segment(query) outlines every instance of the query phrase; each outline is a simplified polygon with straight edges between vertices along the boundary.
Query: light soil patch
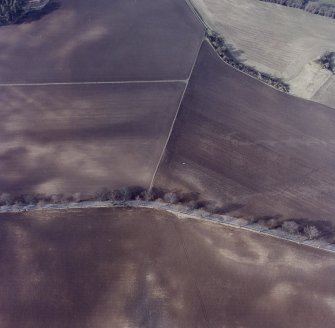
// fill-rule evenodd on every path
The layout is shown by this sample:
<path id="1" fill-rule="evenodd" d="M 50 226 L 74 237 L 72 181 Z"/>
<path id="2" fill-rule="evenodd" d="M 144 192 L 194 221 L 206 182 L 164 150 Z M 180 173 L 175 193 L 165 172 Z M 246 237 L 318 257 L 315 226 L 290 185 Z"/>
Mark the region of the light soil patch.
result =
<path id="1" fill-rule="evenodd" d="M 312 99 L 319 102 L 323 102 L 327 105 L 332 107 L 335 103 L 335 75 L 333 75 L 321 89 L 316 93 Z"/>
<path id="2" fill-rule="evenodd" d="M 175 83 L 152 83 L 69 85 L 26 86 L 0 87 L 0 94 L 0 167 L 2 174 L 0 178 L 0 192 L 23 193 L 57 193 L 95 190 L 105 186 L 121 187 L 139 185 L 148 187 L 165 143 L 185 86 L 183 82 Z"/>
<path id="3" fill-rule="evenodd" d="M 307 65 L 328 50 L 335 51 L 335 20 L 328 19 L 317 15 L 312 15 L 304 11 L 274 4 L 261 2 L 257 0 L 192 0 L 192 2 L 208 24 L 225 38 L 232 50 L 236 50 L 237 58 L 243 62 L 260 70 L 282 78 L 289 83 L 301 73 L 309 70 Z M 301 81 L 316 75 L 315 86 L 312 81 L 307 81 L 308 87 L 307 98 L 311 98 L 325 79 L 316 74 L 307 73 L 301 76 Z M 304 96 L 301 90 L 304 86 L 295 79 L 293 90 L 299 96 Z M 328 99 L 320 96 L 317 101 L 334 107 L 335 103 L 330 103 Z"/>
<path id="4" fill-rule="evenodd" d="M 317 62 L 313 61 L 304 66 L 299 74 L 290 81 L 290 89 L 291 93 L 297 96 L 307 99 L 312 99 L 315 94 L 322 88 L 322 90 L 330 78 L 334 75 L 329 71 L 321 68 Z M 327 100 L 324 96 L 324 102 Z"/>
<path id="5" fill-rule="evenodd" d="M 37 328 L 128 327 L 197 328 L 246 327 L 251 328 L 268 327 L 277 328 L 288 327 L 292 328 L 313 327 L 332 328 L 335 317 L 333 297 L 335 290 L 333 279 L 335 268 L 335 256 L 315 249 L 304 248 L 271 238 L 214 224 L 191 220 L 181 220 L 165 212 L 146 209 L 115 208 L 111 209 L 52 210 L 15 214 L 0 214 L 0 308 L 1 328 Z"/>

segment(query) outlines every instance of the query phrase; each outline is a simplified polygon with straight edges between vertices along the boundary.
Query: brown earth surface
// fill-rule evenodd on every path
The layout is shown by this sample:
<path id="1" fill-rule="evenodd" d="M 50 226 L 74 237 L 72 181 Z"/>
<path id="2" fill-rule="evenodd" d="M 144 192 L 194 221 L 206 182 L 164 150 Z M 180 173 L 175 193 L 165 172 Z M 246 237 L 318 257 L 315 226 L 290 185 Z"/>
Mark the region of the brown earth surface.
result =
<path id="1" fill-rule="evenodd" d="M 252 233 L 224 227 L 218 224 L 178 219 L 173 215 L 158 211 L 142 209 L 114 209 L 36 211 L 19 214 L 0 214 L 0 328 L 82 328 L 164 327 L 259 328 L 332 327 L 335 319 L 334 285 L 335 259 L 331 254 Z"/>
<path id="2" fill-rule="evenodd" d="M 1 114 L 0 127 L 0 192 L 10 192 L 14 194 L 43 192 L 47 194 L 69 192 L 95 191 L 103 186 L 115 188 L 140 185 L 148 188 L 165 143 L 183 91 L 185 87 L 185 83 L 143 83 L 138 84 L 70 85 L 0 87 L 0 110 Z"/>
<path id="3" fill-rule="evenodd" d="M 333 74 L 321 89 L 316 93 L 312 99 L 315 101 L 320 102 L 324 100 L 324 104 L 325 104 L 331 107 L 335 107 L 335 74 Z"/>
<path id="4" fill-rule="evenodd" d="M 162 163 L 156 176 L 155 185 L 175 189 L 200 193 L 204 199 L 215 200 L 224 207 L 235 209 L 231 214 L 249 217 L 273 216 L 278 217 L 334 222 L 335 205 L 334 201 L 335 193 L 334 187 L 335 183 L 334 169 L 335 165 L 335 111 L 325 106 L 281 93 L 233 69 L 222 62 L 206 41 L 201 50 Z"/>
<path id="5" fill-rule="evenodd" d="M 0 83 L 69 82 L 100 81 L 187 79 L 203 36 L 203 28 L 184 1 L 174 0 L 62 0 L 53 2 L 59 3 L 59 8 L 35 20 L 0 28 Z"/>

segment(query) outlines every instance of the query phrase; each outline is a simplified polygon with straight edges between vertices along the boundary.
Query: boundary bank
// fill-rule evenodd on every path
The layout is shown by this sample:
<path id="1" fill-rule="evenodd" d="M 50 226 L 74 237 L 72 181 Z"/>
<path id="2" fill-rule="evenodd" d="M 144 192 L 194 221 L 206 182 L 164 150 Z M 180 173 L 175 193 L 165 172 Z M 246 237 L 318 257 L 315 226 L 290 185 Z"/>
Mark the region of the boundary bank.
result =
<path id="1" fill-rule="evenodd" d="M 96 208 L 145 208 L 149 209 L 162 210 L 167 212 L 173 214 L 180 219 L 191 219 L 201 221 L 216 223 L 232 228 L 239 229 L 290 242 L 302 246 L 306 246 L 335 254 L 335 245 L 325 241 L 326 240 L 310 240 L 306 237 L 301 235 L 290 235 L 279 230 L 264 227 L 256 223 L 251 223 L 243 219 L 235 218 L 230 216 L 218 214 L 212 214 L 201 209 L 196 210 L 192 210 L 180 205 L 170 204 L 158 201 L 150 201 L 135 200 L 131 201 L 84 201 L 79 203 L 57 204 L 33 205 L 18 205 L 0 206 L 0 214 L 13 213 L 21 213 L 45 210 L 62 210 Z"/>

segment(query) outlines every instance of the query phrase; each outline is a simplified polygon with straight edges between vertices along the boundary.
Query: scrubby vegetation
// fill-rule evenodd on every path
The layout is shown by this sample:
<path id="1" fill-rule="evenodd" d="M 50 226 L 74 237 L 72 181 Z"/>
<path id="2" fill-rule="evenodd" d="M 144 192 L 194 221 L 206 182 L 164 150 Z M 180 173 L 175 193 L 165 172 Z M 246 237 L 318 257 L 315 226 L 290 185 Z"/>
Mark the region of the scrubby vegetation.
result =
<path id="1" fill-rule="evenodd" d="M 335 5 L 333 4 L 323 3 L 322 1 L 316 0 L 265 0 L 261 0 L 259 1 L 275 3 L 289 7 L 298 8 L 306 11 L 310 13 L 328 17 L 333 18 L 335 18 Z"/>
<path id="2" fill-rule="evenodd" d="M 42 10 L 49 2 L 49 0 L 0 0 L 0 25 L 7 25 L 15 23 L 22 17 L 31 11 Z"/>
<path id="3" fill-rule="evenodd" d="M 198 193 L 184 193 L 177 191 L 170 191 L 154 188 L 151 190 L 147 190 L 140 187 L 127 187 L 114 190 L 107 188 L 103 188 L 92 194 L 87 193 L 61 194 L 48 195 L 40 194 L 27 194 L 18 196 L 14 196 L 7 193 L 0 194 L 0 207 L 6 211 L 6 208 L 39 207 L 58 204 L 64 206 L 71 203 L 95 202 L 99 201 L 104 202 L 110 201 L 116 204 L 123 204 L 127 205 L 127 202 L 136 201 L 148 203 L 156 202 L 165 204 L 164 206 L 170 207 L 183 213 L 188 213 L 205 218 L 217 218 L 220 222 L 220 218 L 240 208 L 239 204 L 227 204 L 224 206 L 217 206 L 215 202 L 200 199 Z M 235 225 L 246 226 L 258 225 L 262 230 L 277 231 L 280 235 L 289 239 L 293 239 L 304 238 L 310 240 L 314 240 L 324 236 L 333 236 L 333 227 L 323 225 L 307 220 L 302 219 L 283 221 L 279 217 L 243 218 L 234 218 Z"/>
<path id="4" fill-rule="evenodd" d="M 334 74 L 335 74 L 335 52 L 326 52 L 326 53 L 322 55 L 318 61 L 322 68 L 326 69 L 330 71 Z"/>
<path id="5" fill-rule="evenodd" d="M 223 37 L 218 34 L 217 32 L 207 29 L 206 36 L 207 38 L 214 48 L 219 56 L 228 64 L 233 67 L 261 81 L 281 91 L 288 93 L 289 91 L 289 85 L 278 78 L 272 76 L 266 73 L 260 72 L 254 68 L 244 64 L 237 60 L 227 45 Z"/>
<path id="6" fill-rule="evenodd" d="M 279 4 L 290 7 L 299 8 L 304 8 L 308 1 L 304 0 L 259 0 L 265 2 L 269 2 Z"/>

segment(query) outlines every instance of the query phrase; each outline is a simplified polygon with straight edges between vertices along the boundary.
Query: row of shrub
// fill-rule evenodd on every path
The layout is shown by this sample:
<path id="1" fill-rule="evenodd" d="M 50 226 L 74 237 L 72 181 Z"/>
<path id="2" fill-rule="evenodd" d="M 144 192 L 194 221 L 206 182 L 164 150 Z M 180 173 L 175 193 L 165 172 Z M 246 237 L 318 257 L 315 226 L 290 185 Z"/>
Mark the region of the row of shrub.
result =
<path id="1" fill-rule="evenodd" d="M 322 3 L 322 1 L 314 0 L 259 0 L 261 1 L 274 3 L 289 7 L 297 8 L 311 13 L 332 18 L 335 18 L 335 5 Z"/>
<path id="2" fill-rule="evenodd" d="M 149 190 L 139 187 L 127 187 L 115 190 L 103 188 L 94 193 L 55 194 L 54 195 L 34 194 L 26 194 L 18 196 L 14 196 L 8 193 L 4 193 L 0 194 L 0 206 L 44 206 L 48 204 L 60 204 L 65 205 L 71 203 L 78 203 L 90 201 L 98 201 L 127 202 L 134 200 L 148 202 L 161 202 L 168 204 L 183 212 L 192 212 L 197 215 L 205 217 L 216 215 L 220 218 L 220 215 L 224 215 L 243 207 L 239 204 L 228 204 L 225 206 L 218 207 L 215 202 L 209 201 L 201 200 L 198 193 L 186 193 L 175 191 L 168 191 L 156 188 Z M 245 225 L 257 223 L 267 229 L 277 229 L 290 235 L 296 235 L 305 236 L 309 239 L 316 239 L 326 234 L 333 234 L 332 227 L 327 230 L 323 230 L 312 222 L 304 220 L 295 220 L 283 221 L 278 217 L 263 217 L 259 218 L 242 219 Z"/>
<path id="3" fill-rule="evenodd" d="M 289 85 L 281 80 L 281 79 L 259 71 L 254 68 L 244 64 L 237 60 L 227 45 L 223 37 L 216 32 L 209 29 L 207 29 L 206 36 L 207 38 L 214 48 L 219 56 L 228 64 L 233 67 L 277 89 L 284 92 L 289 93 Z"/>
<path id="4" fill-rule="evenodd" d="M 305 8 L 309 1 L 310 0 L 261 0 L 259 1 L 274 3 L 279 4 L 284 6 L 296 8 L 303 9 Z"/>

